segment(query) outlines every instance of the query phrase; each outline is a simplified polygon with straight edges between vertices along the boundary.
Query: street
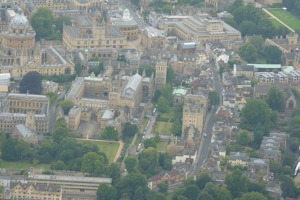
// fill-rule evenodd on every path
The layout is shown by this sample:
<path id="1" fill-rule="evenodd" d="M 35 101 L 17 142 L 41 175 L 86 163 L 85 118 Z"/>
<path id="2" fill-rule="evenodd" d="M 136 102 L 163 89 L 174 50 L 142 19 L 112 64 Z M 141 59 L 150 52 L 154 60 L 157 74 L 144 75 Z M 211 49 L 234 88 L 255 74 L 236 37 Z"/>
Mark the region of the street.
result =
<path id="1" fill-rule="evenodd" d="M 213 131 L 213 127 L 215 122 L 216 114 L 216 112 L 219 106 L 214 106 L 211 110 L 207 115 L 204 127 L 204 130 L 207 135 L 206 138 L 202 133 L 202 138 L 199 147 L 195 163 L 194 168 L 192 172 L 193 175 L 197 175 L 199 172 L 201 167 L 205 161 L 208 155 L 210 145 Z M 222 91 L 223 93 L 222 85 L 219 73 L 216 68 L 217 67 L 213 66 L 213 71 L 214 85 L 215 91 L 219 94 L 220 98 L 221 100 L 222 98 Z M 222 102 L 222 101 L 223 100 L 219 101 Z"/>

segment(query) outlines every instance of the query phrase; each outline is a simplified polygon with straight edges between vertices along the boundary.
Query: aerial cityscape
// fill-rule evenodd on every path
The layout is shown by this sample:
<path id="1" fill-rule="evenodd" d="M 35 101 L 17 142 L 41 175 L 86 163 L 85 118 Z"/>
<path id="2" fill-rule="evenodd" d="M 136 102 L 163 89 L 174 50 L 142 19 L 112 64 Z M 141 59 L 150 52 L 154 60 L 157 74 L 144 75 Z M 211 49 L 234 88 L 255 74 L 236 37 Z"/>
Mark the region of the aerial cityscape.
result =
<path id="1" fill-rule="evenodd" d="M 0 199 L 9 200 L 220 200 L 300 200 L 300 54 L 300 0 L 0 0 Z"/>

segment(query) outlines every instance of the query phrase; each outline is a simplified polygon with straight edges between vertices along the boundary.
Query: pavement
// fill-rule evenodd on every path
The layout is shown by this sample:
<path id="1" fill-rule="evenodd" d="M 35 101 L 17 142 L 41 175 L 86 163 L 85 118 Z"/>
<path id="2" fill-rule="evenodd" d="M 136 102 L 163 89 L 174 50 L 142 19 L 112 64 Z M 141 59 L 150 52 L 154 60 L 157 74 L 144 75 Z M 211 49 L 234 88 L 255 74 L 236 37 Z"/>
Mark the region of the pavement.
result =
<path id="1" fill-rule="evenodd" d="M 210 145 L 213 131 L 213 127 L 215 122 L 216 116 L 216 112 L 219 106 L 220 105 L 216 106 L 213 106 L 211 110 L 207 115 L 204 127 L 204 130 L 206 134 L 206 138 L 203 133 L 202 138 L 199 147 L 198 152 L 195 163 L 194 168 L 192 172 L 193 175 L 197 175 L 200 171 L 201 167 L 205 161 L 208 155 Z M 220 76 L 215 66 L 213 66 L 214 90 L 218 93 L 221 98 L 222 96 L 223 88 Z"/>

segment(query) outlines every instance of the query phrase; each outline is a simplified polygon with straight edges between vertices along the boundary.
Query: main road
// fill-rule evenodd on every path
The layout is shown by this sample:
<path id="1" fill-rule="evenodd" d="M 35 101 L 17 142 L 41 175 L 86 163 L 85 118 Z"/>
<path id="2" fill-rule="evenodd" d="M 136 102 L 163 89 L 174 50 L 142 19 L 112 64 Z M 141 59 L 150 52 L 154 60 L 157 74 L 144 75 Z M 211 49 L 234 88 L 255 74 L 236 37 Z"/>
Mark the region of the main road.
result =
<path id="1" fill-rule="evenodd" d="M 216 106 L 213 106 L 211 110 L 207 115 L 204 127 L 204 131 L 206 135 L 202 134 L 202 138 L 199 147 L 198 152 L 196 158 L 194 167 L 192 171 L 192 175 L 197 175 L 199 172 L 201 167 L 205 161 L 208 155 L 210 145 L 213 131 L 213 127 L 216 120 L 216 112 L 219 106 L 220 105 Z M 216 66 L 214 64 L 213 69 L 214 89 L 219 94 L 220 98 L 222 100 L 222 96 L 223 90 L 221 78 Z M 223 100 L 219 101 L 222 102 L 222 101 Z"/>

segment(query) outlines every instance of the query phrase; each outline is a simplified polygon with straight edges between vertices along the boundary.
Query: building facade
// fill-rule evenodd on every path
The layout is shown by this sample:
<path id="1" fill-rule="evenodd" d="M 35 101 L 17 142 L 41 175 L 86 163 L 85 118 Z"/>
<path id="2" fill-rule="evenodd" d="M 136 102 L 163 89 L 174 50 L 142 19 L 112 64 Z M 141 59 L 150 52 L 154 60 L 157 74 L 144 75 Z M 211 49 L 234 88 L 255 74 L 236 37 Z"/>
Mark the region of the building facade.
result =
<path id="1" fill-rule="evenodd" d="M 163 60 L 161 60 L 157 62 L 155 66 L 155 87 L 158 88 L 164 87 L 166 85 L 167 71 L 168 66 L 167 65 L 167 61 Z"/>

